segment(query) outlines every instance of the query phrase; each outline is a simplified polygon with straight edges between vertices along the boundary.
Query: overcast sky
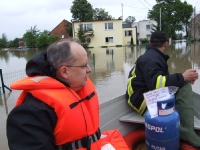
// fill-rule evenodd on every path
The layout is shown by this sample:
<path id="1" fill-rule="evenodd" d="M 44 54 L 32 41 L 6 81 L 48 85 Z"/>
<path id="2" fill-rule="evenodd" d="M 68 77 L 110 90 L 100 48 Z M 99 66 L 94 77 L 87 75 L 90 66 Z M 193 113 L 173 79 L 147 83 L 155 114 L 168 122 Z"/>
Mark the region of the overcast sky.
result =
<path id="1" fill-rule="evenodd" d="M 0 39 L 3 33 L 5 33 L 8 40 L 12 40 L 17 37 L 17 38 L 21 38 L 25 32 L 36 25 L 38 30 L 42 31 L 46 30 L 50 31 L 59 24 L 62 20 L 67 19 L 65 20 L 71 21 L 72 15 L 70 11 L 70 7 L 72 6 L 72 0 L 0 0 L 1 4 L 0 5 Z M 152 9 L 152 6 L 156 4 L 156 0 L 88 0 L 94 8 L 104 8 L 112 16 L 116 19 L 122 15 L 122 3 L 123 5 L 123 15 L 124 19 L 130 16 L 135 16 L 137 22 L 141 20 L 147 19 L 148 10 Z M 195 5 L 197 13 L 200 13 L 200 0 L 185 0 L 194 7 Z"/>

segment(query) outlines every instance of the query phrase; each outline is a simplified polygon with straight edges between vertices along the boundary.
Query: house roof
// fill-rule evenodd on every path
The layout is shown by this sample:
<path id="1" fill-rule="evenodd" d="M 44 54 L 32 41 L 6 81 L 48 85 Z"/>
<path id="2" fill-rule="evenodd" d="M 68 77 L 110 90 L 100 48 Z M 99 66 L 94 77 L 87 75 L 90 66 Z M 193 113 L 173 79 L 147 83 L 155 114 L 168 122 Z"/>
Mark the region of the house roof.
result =
<path id="1" fill-rule="evenodd" d="M 96 20 L 82 21 L 73 21 L 74 23 L 81 22 L 100 22 L 105 21 L 103 22 L 108 21 L 112 21 L 121 20 L 123 19 L 105 19 L 103 20 Z"/>
<path id="2" fill-rule="evenodd" d="M 72 23 L 68 21 L 64 19 L 64 20 L 61 21 L 57 26 L 53 28 L 54 29 L 50 31 L 49 34 L 49 36 L 51 32 L 56 28 L 63 22 L 70 23 L 70 24 Z"/>

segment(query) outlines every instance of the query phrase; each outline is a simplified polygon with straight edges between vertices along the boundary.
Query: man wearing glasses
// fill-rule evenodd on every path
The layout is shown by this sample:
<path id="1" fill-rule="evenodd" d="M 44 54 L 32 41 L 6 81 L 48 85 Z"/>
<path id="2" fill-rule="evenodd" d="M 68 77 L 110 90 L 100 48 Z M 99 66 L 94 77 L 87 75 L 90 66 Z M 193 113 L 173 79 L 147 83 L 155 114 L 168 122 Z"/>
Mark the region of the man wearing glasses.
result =
<path id="1" fill-rule="evenodd" d="M 99 108 L 98 97 L 94 85 L 88 77 L 91 70 L 90 66 L 88 64 L 88 58 L 85 49 L 79 44 L 71 39 L 62 39 L 52 44 L 48 47 L 46 52 L 41 52 L 28 61 L 26 67 L 26 72 L 28 77 L 14 82 L 11 86 L 12 89 L 21 90 L 23 91 L 19 97 L 14 108 L 8 116 L 7 123 L 7 129 L 8 145 L 11 150 L 27 149 L 40 150 L 100 150 L 102 146 L 115 149 L 128 150 L 128 148 L 119 132 L 116 130 L 106 132 L 108 133 L 103 133 L 105 138 L 100 138 L 101 134 L 99 128 Z M 113 142 L 108 140 L 109 134 L 115 134 L 118 142 Z"/>

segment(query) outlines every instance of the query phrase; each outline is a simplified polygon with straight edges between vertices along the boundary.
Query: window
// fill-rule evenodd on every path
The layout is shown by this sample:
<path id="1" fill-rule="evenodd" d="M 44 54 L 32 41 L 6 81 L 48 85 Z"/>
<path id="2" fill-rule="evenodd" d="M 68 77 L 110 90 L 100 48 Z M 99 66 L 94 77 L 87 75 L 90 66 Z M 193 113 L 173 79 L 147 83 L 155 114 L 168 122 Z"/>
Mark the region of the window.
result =
<path id="1" fill-rule="evenodd" d="M 89 38 L 87 38 L 86 41 L 87 43 L 91 43 L 91 39 Z"/>
<path id="2" fill-rule="evenodd" d="M 151 36 L 150 34 L 145 36 L 147 37 L 146 38 L 149 40 L 150 40 Z"/>
<path id="3" fill-rule="evenodd" d="M 146 30 L 150 30 L 151 29 L 151 25 L 146 25 Z"/>
<path id="4" fill-rule="evenodd" d="M 106 49 L 106 55 L 113 55 L 114 53 L 113 49 Z"/>
<path id="5" fill-rule="evenodd" d="M 132 36 L 132 30 L 125 30 L 125 36 Z"/>
<path id="6" fill-rule="evenodd" d="M 109 30 L 113 29 L 113 23 L 105 23 L 105 30 Z"/>
<path id="7" fill-rule="evenodd" d="M 113 42 L 113 37 L 106 37 L 105 40 L 107 42 Z"/>
<path id="8" fill-rule="evenodd" d="M 64 35 L 62 35 L 62 38 L 64 38 Z"/>
<path id="9" fill-rule="evenodd" d="M 89 31 L 93 30 L 93 25 L 91 24 L 81 24 L 81 26 L 83 29 L 84 30 L 91 30 Z"/>

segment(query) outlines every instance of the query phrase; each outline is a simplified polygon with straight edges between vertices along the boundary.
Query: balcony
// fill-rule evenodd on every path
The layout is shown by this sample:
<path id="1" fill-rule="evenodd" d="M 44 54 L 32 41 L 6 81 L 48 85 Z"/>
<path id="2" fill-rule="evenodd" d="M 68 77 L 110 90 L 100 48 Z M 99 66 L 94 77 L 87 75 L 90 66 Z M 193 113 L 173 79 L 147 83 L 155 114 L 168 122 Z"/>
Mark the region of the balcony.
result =
<path id="1" fill-rule="evenodd" d="M 84 30 L 84 36 L 94 36 L 94 32 L 93 29 L 89 29 L 91 30 Z"/>

